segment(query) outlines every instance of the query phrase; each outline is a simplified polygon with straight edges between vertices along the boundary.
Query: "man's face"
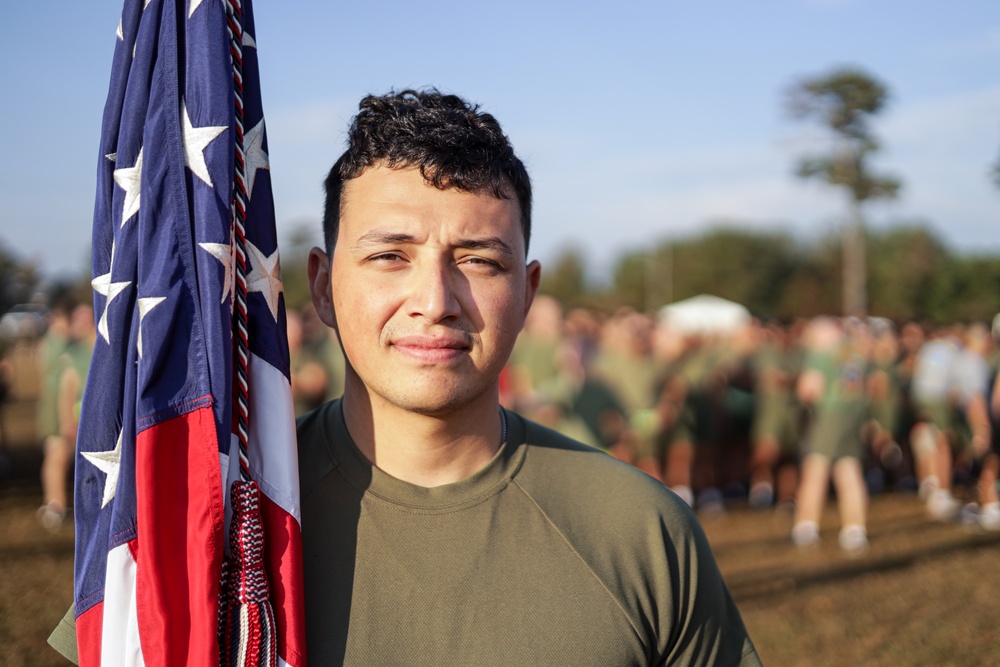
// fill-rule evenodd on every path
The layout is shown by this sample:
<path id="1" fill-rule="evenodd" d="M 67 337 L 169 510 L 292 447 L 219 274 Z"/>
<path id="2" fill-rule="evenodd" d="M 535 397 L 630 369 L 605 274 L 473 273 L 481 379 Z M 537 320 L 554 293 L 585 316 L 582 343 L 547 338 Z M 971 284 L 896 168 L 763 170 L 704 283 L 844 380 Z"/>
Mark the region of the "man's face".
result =
<path id="1" fill-rule="evenodd" d="M 317 312 L 324 321 L 337 329 L 348 363 L 348 390 L 366 391 L 373 405 L 389 405 L 424 414 L 446 415 L 477 401 L 497 403 L 497 379 L 507 360 L 537 288 L 540 272 L 537 262 L 526 265 L 518 201 L 451 189 L 439 190 L 426 183 L 417 168 L 393 169 L 374 166 L 346 183 L 342 196 L 340 225 L 332 260 L 326 268 L 326 256 L 316 248 L 310 256 L 310 283 Z"/>

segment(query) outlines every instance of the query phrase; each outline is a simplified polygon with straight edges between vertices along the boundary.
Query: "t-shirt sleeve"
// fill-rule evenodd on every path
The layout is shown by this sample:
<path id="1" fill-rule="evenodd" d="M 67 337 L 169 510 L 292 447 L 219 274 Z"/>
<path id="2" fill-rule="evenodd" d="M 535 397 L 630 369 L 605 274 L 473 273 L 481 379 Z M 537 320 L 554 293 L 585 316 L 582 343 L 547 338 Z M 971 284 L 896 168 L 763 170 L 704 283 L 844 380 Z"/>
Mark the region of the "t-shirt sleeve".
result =
<path id="1" fill-rule="evenodd" d="M 660 609 L 672 609 L 673 613 L 665 615 L 666 625 L 659 628 L 661 653 L 658 665 L 729 665 L 752 666 L 761 664 L 736 606 L 724 582 L 706 537 L 692 513 L 686 511 L 679 515 L 664 520 L 666 566 L 669 577 L 668 588 L 660 590 L 660 595 L 671 596 L 673 600 L 660 600 Z"/>
<path id="2" fill-rule="evenodd" d="M 77 648 L 75 618 L 75 605 L 71 605 L 62 619 L 49 636 L 47 641 L 49 645 L 74 664 L 79 665 Z"/>

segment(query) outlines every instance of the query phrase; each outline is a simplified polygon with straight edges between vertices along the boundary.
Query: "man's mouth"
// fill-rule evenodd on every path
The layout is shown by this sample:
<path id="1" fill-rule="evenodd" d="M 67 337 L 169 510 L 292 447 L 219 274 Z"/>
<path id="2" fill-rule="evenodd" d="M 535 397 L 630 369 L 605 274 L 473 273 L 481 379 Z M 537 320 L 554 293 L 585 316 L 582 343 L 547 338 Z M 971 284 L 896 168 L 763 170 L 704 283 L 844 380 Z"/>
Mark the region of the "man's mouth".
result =
<path id="1" fill-rule="evenodd" d="M 430 363 L 454 360 L 467 353 L 472 347 L 466 335 L 447 334 L 449 335 L 410 335 L 391 340 L 391 346 L 405 356 L 418 361 Z"/>

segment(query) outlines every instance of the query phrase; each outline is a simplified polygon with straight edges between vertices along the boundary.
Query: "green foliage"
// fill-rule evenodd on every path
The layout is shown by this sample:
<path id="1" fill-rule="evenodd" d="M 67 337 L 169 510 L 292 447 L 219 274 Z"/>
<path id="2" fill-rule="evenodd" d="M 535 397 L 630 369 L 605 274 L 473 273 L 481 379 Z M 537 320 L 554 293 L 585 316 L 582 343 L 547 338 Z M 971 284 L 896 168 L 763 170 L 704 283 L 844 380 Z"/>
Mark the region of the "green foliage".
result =
<path id="1" fill-rule="evenodd" d="M 567 308 L 586 305 L 588 301 L 587 296 L 586 265 L 583 253 L 578 248 L 570 247 L 557 256 L 551 267 L 543 266 L 542 279 L 539 289 L 541 293 L 549 295 L 555 298 Z"/>
<path id="2" fill-rule="evenodd" d="M 729 226 L 711 229 L 700 235 L 656 244 L 651 251 L 634 251 L 623 254 L 615 264 L 613 281 L 609 291 L 580 296 L 581 302 L 600 303 L 607 312 L 623 304 L 650 313 L 666 303 L 705 293 L 741 302 L 757 315 L 785 320 L 839 312 L 843 261 L 838 235 L 827 236 L 810 243 L 797 242 L 781 231 L 741 229 Z M 926 225 L 909 223 L 868 234 L 871 302 L 871 313 L 900 322 L 917 320 L 940 325 L 960 321 L 989 321 L 1000 309 L 1000 257 L 954 255 Z"/>
<path id="3" fill-rule="evenodd" d="M 803 178 L 814 178 L 835 186 L 846 188 L 857 203 L 875 199 L 890 199 L 896 196 L 900 187 L 899 179 L 889 176 L 880 176 L 873 173 L 868 165 L 868 157 L 880 147 L 870 127 L 871 118 L 881 110 L 887 101 L 888 92 L 885 86 L 870 75 L 858 69 L 846 68 L 800 81 L 790 89 L 787 104 L 788 111 L 795 118 L 816 120 L 831 133 L 835 141 L 835 147 L 830 155 L 804 157 L 796 165 L 796 174 Z"/>
<path id="4" fill-rule="evenodd" d="M 876 147 L 869 125 L 871 116 L 879 112 L 885 105 L 888 95 L 886 87 L 867 73 L 857 68 L 842 68 L 826 74 L 803 80 L 793 86 L 789 92 L 788 109 L 793 116 L 801 118 L 816 117 L 839 135 L 852 139 L 863 145 Z"/>
<path id="5" fill-rule="evenodd" d="M 758 232 L 743 230 L 733 226 L 719 226 L 699 236 L 662 244 L 649 253 L 633 253 L 623 256 L 616 265 L 614 276 L 614 292 L 622 304 L 645 310 L 653 310 L 669 302 L 702 294 L 711 294 L 749 305 L 761 312 L 770 314 L 779 310 L 782 286 L 790 280 L 798 267 L 798 254 L 795 243 L 785 233 L 770 231 Z"/>
<path id="6" fill-rule="evenodd" d="M 930 298 L 940 287 L 940 281 L 949 258 L 943 243 L 924 226 L 900 226 L 877 235 L 869 235 L 868 243 L 870 251 L 870 278 L 869 289 L 872 311 L 888 318 L 899 321 L 928 319 L 936 307 Z"/>

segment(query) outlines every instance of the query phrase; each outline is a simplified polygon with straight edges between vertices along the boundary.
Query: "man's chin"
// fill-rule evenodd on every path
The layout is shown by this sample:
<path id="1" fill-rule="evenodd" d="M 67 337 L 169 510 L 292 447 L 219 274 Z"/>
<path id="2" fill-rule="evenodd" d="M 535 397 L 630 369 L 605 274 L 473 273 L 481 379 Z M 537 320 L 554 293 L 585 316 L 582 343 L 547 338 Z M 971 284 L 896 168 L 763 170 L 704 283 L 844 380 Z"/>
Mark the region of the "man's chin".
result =
<path id="1" fill-rule="evenodd" d="M 414 388 L 404 394 L 398 393 L 383 394 L 383 398 L 397 407 L 412 413 L 439 418 L 447 417 L 457 413 L 487 398 L 489 394 L 488 388 L 478 388 L 462 387 L 450 388 L 438 383 L 429 383 L 425 386 Z"/>

